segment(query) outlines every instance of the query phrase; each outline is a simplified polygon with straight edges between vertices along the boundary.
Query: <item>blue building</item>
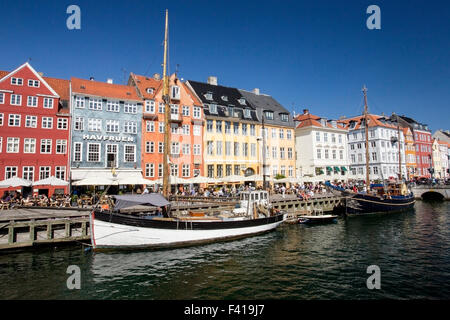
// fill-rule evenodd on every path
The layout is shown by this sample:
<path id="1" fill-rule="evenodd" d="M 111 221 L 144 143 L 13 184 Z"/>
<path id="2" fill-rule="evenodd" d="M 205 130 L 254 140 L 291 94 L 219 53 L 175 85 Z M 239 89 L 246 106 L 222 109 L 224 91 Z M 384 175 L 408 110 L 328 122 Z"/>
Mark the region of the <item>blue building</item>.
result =
<path id="1" fill-rule="evenodd" d="M 138 180 L 142 178 L 141 161 L 141 144 L 142 102 L 133 86 L 113 84 L 111 80 L 106 83 L 96 81 L 71 78 L 71 108 L 72 112 L 71 141 L 71 179 L 74 185 L 107 185 L 107 179 L 112 179 L 119 184 L 135 184 L 123 182 L 126 177 L 128 182 L 134 178 Z"/>

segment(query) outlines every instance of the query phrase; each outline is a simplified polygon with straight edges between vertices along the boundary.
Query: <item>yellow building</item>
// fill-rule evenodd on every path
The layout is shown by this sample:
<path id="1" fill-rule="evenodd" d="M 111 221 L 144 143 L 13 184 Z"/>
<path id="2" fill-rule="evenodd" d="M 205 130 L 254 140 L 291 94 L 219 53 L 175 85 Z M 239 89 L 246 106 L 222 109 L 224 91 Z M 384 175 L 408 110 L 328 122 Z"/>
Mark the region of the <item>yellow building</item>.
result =
<path id="1" fill-rule="evenodd" d="M 205 119 L 204 138 L 204 176 L 214 178 L 225 183 L 250 183 L 254 185 L 262 183 L 260 151 L 261 147 L 261 124 L 259 123 L 256 110 L 237 89 L 217 85 L 217 78 L 210 77 L 207 84 L 188 80 L 187 84 L 203 103 Z"/>

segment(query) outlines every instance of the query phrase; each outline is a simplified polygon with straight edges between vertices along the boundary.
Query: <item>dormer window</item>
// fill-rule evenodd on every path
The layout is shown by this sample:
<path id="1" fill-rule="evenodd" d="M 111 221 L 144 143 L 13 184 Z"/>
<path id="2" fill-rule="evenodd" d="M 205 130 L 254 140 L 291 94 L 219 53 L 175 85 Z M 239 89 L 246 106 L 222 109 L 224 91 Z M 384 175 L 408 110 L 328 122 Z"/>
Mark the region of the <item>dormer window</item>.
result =
<path id="1" fill-rule="evenodd" d="M 154 88 L 147 88 L 146 91 L 148 94 L 153 94 L 154 92 Z"/>
<path id="2" fill-rule="evenodd" d="M 220 98 L 224 101 L 228 101 L 228 97 L 227 96 L 223 96 Z"/>
<path id="3" fill-rule="evenodd" d="M 204 95 L 207 100 L 212 100 L 212 93 L 207 93 Z"/>
<path id="4" fill-rule="evenodd" d="M 229 116 L 232 116 L 230 117 L 234 116 L 234 108 L 232 106 L 228 106 L 228 110 Z"/>
<path id="5" fill-rule="evenodd" d="M 289 118 L 288 114 L 284 114 L 284 113 L 280 115 L 281 117 L 281 121 L 286 122 L 288 122 Z"/>
<path id="6" fill-rule="evenodd" d="M 11 80 L 11 84 L 13 85 L 17 85 L 22 86 L 23 84 L 23 80 L 22 78 L 18 78 L 12 77 Z"/>
<path id="7" fill-rule="evenodd" d="M 238 102 L 242 105 L 246 105 L 246 100 L 244 98 L 240 98 L 239 100 L 238 98 Z"/>
<path id="8" fill-rule="evenodd" d="M 217 105 L 215 104 L 210 104 L 209 107 L 209 111 L 211 114 L 215 114 L 219 113 L 217 111 Z"/>
<path id="9" fill-rule="evenodd" d="M 356 122 L 352 121 L 350 124 L 350 129 L 354 129 L 356 125 Z"/>
<path id="10" fill-rule="evenodd" d="M 273 112 L 271 111 L 265 111 L 264 114 L 266 119 L 269 120 L 273 120 L 274 116 L 273 117 Z"/>
<path id="11" fill-rule="evenodd" d="M 172 85 L 174 86 L 171 86 L 170 94 L 170 98 L 172 99 L 179 100 L 180 98 L 180 88 L 178 86 Z"/>
<path id="12" fill-rule="evenodd" d="M 320 122 L 323 127 L 326 127 L 326 121 L 327 123 L 326 119 L 320 119 Z"/>
<path id="13" fill-rule="evenodd" d="M 337 128 L 337 122 L 334 120 L 332 121 L 331 122 L 332 127 Z"/>
<path id="14" fill-rule="evenodd" d="M 38 88 L 40 85 L 40 81 L 38 80 L 29 79 L 28 82 L 28 86 L 30 87 L 34 87 Z"/>
<path id="15" fill-rule="evenodd" d="M 251 110 L 249 109 L 244 109 L 244 117 L 246 118 L 250 118 L 251 116 Z"/>

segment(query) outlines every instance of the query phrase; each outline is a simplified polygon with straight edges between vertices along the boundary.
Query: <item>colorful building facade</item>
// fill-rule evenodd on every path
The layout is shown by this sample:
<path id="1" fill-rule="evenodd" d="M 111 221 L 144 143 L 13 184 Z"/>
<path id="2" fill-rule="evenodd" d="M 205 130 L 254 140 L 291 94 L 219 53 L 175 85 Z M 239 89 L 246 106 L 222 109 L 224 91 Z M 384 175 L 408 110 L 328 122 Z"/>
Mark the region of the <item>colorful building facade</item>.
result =
<path id="1" fill-rule="evenodd" d="M 404 128 L 402 128 L 403 134 L 405 138 L 405 154 L 407 174 L 407 179 L 410 180 L 418 176 L 417 166 L 416 159 L 416 148 L 414 142 L 414 138 L 411 129 L 408 127 Z"/>
<path id="2" fill-rule="evenodd" d="M 243 90 L 239 90 L 249 104 L 255 108 L 261 127 L 261 133 L 257 139 L 258 156 L 260 160 L 260 166 L 261 170 L 256 173 L 263 175 L 263 161 L 265 162 L 264 173 L 268 182 L 276 183 L 276 177 L 283 178 L 283 177 L 292 178 L 293 182 L 296 177 L 294 122 L 289 111 L 269 95 L 261 94 L 257 88 L 251 92 Z M 265 146 L 265 154 L 262 153 Z M 264 121 L 264 131 L 263 129 L 263 123 Z"/>
<path id="3" fill-rule="evenodd" d="M 45 77 L 39 73 L 27 62 L 11 72 L 0 71 L 0 180 L 17 177 L 33 182 L 49 178 L 53 176 L 64 181 L 68 181 L 69 165 L 70 115 L 69 104 L 69 81 L 60 79 Z M 43 193 L 50 196 L 54 193 L 68 193 L 68 186 L 31 186 L 23 189 L 24 194 L 37 193 Z"/>
<path id="4" fill-rule="evenodd" d="M 231 177 L 229 182 L 262 184 L 261 160 L 257 145 L 260 144 L 261 126 L 255 109 L 238 89 L 217 85 L 217 77 L 209 77 L 208 83 L 204 83 L 190 80 L 186 82 L 189 87 L 195 93 L 197 98 L 202 102 L 206 125 L 205 132 L 203 137 L 204 145 L 204 175 L 211 178 L 221 178 Z"/>
<path id="5" fill-rule="evenodd" d="M 72 128 L 71 177 L 72 181 L 78 181 L 89 177 L 110 178 L 125 176 L 142 177 L 141 170 L 141 145 L 142 101 L 133 86 L 129 86 L 76 78 L 71 78 Z"/>
<path id="6" fill-rule="evenodd" d="M 171 176 L 187 179 L 202 175 L 203 171 L 203 142 L 204 122 L 203 109 L 202 105 L 185 83 L 181 82 L 175 74 L 169 77 L 170 115 L 170 148 L 169 157 Z M 142 167 L 145 179 L 156 180 L 163 178 L 163 164 L 165 121 L 163 95 L 163 82 L 157 74 L 153 77 L 131 74 L 129 80 L 129 85 L 134 86 L 144 102 L 142 117 Z"/>

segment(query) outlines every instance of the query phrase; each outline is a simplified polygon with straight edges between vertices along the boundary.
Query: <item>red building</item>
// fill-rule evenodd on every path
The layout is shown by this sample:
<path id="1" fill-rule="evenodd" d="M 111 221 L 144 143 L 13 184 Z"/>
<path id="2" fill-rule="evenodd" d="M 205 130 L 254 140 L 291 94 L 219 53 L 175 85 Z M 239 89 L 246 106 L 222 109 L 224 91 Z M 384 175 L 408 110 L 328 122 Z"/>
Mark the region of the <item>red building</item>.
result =
<path id="1" fill-rule="evenodd" d="M 32 182 L 45 179 L 53 176 L 62 180 L 68 181 L 69 160 L 70 114 L 69 104 L 70 84 L 68 80 L 43 77 L 41 73 L 36 72 L 29 63 L 25 63 L 13 71 L 0 71 L 0 181 L 16 176 Z M 21 190 L 24 194 L 33 193 L 44 193 L 50 196 L 54 193 L 68 193 L 68 186 L 55 186 L 44 185 L 22 188 L 14 188 L 14 190 Z M 4 189 L 0 191 L 0 197 L 3 193 Z"/>
<path id="2" fill-rule="evenodd" d="M 426 124 L 420 123 L 411 118 L 404 116 L 399 116 L 398 121 L 399 119 L 400 126 L 405 127 L 409 127 L 413 134 L 414 143 L 415 147 L 416 161 L 417 166 L 416 171 L 412 176 L 419 177 L 426 177 L 430 178 L 431 174 L 429 169 L 433 167 L 432 160 L 432 145 L 433 141 L 432 137 L 431 132 Z"/>

